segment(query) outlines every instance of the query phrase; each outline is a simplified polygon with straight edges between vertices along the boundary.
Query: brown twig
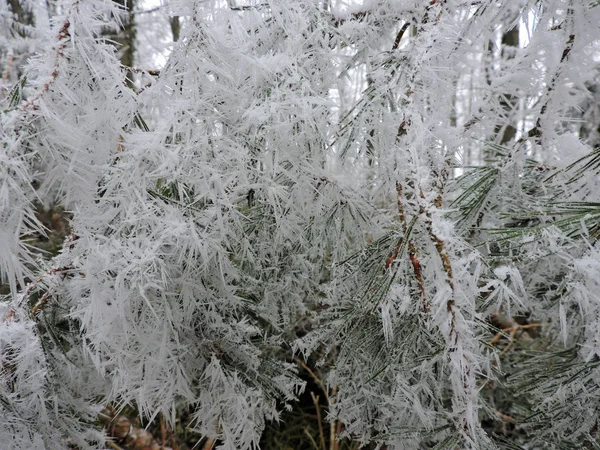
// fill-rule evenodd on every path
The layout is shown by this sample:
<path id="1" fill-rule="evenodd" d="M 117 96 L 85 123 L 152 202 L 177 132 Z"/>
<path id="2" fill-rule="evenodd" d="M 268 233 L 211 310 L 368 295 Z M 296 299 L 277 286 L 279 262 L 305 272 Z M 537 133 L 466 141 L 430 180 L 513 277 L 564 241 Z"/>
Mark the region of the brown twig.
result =
<path id="1" fill-rule="evenodd" d="M 331 450 L 339 450 L 340 446 L 340 441 L 336 438 L 341 434 L 343 425 L 341 421 L 337 421 L 336 424 L 335 435 L 331 446 Z"/>
<path id="2" fill-rule="evenodd" d="M 59 74 L 59 63 L 60 59 L 65 57 L 64 51 L 71 37 L 69 30 L 71 25 L 69 20 L 65 19 L 62 26 L 57 35 L 58 44 L 56 50 L 56 57 L 50 80 L 45 83 L 40 91 L 28 101 L 23 104 L 22 108 L 26 110 L 34 107 L 34 102 L 50 89 L 50 87 L 56 80 Z"/>
<path id="3" fill-rule="evenodd" d="M 332 421 L 330 424 L 330 450 L 338 450 L 339 446 L 339 443 L 336 437 L 340 435 L 342 424 L 340 421 Z M 336 397 L 335 396 L 337 392 L 337 386 L 334 386 L 332 392 L 332 396 Z M 328 405 L 331 409 L 332 404 L 328 397 Z"/>
<path id="4" fill-rule="evenodd" d="M 492 345 L 498 342 L 501 338 L 505 336 L 507 332 L 511 331 L 515 329 L 520 330 L 540 327 L 543 325 L 539 323 L 530 323 L 532 324 L 518 325 L 518 324 L 513 326 L 502 328 L 501 331 L 497 332 L 495 336 L 488 342 Z"/>
<path id="5" fill-rule="evenodd" d="M 203 447 L 203 450 L 212 450 L 214 447 L 216 443 L 216 439 L 212 438 L 209 438 Z"/>
<path id="6" fill-rule="evenodd" d="M 507 352 L 512 346 L 514 342 L 514 338 L 516 333 L 518 329 L 516 326 L 511 332 L 509 339 L 508 345 L 506 346 L 500 354 L 499 357 L 501 357 L 505 354 L 507 353 Z"/>
<path id="7" fill-rule="evenodd" d="M 503 420 L 509 422 L 515 422 L 515 420 L 510 416 L 500 412 L 501 411 L 496 411 L 496 414 Z"/>
<path id="8" fill-rule="evenodd" d="M 495 345 L 503 337 L 505 337 L 507 332 L 510 332 L 508 345 L 505 347 L 499 355 L 501 357 L 507 353 L 514 343 L 514 339 L 517 332 L 521 330 L 524 330 L 533 328 L 537 328 L 543 325 L 539 323 L 531 323 L 533 324 L 516 325 L 509 327 L 504 328 L 495 335 L 489 342 L 490 345 Z"/>
<path id="9" fill-rule="evenodd" d="M 315 396 L 315 395 L 311 390 L 311 397 L 315 406 L 317 415 L 319 434 L 321 445 L 322 450 L 326 450 L 325 439 L 322 422 L 321 412 L 319 402 L 319 395 Z"/>
<path id="10" fill-rule="evenodd" d="M 296 357 L 294 357 L 294 361 L 300 365 L 303 369 L 307 371 L 307 372 L 319 386 L 324 394 L 328 404 L 329 406 L 330 401 L 328 393 L 328 391 L 325 386 L 320 377 L 317 376 L 310 367 L 303 362 L 300 358 Z"/>
<path id="11" fill-rule="evenodd" d="M 456 333 L 455 288 L 453 277 L 453 270 L 450 258 L 446 248 L 445 241 L 435 234 L 433 230 L 433 220 L 431 212 L 425 205 L 426 200 L 423 191 L 419 187 L 419 198 L 420 202 L 419 209 L 419 214 L 425 215 L 425 225 L 430 238 L 435 247 L 439 257 L 442 263 L 442 267 L 446 275 L 446 282 L 451 291 L 451 298 L 446 302 L 447 310 L 451 317 L 451 324 L 450 335 L 455 334 L 455 340 L 458 340 L 458 334 Z M 434 206 L 439 209 L 442 205 L 443 192 L 449 171 L 447 167 L 450 161 L 446 158 L 442 172 L 442 178 L 438 186 L 438 192 L 434 201 Z"/>
<path id="12" fill-rule="evenodd" d="M 325 385 L 320 377 L 306 364 L 298 357 L 294 357 L 294 361 L 300 365 L 313 379 L 323 392 L 328 408 L 330 408 L 333 402 Z M 337 438 L 341 432 L 343 424 L 339 421 L 332 421 L 330 424 L 329 436 L 330 442 L 329 450 L 339 450 L 339 442 Z M 321 417 L 320 412 L 320 406 L 318 402 L 319 397 L 312 392 L 310 393 L 316 408 L 319 422 L 319 428 L 321 437 L 322 449 L 326 449 Z M 337 386 L 334 386 L 332 390 L 331 395 L 335 396 L 337 390 Z"/>
<path id="13" fill-rule="evenodd" d="M 304 432 L 309 439 L 313 446 L 315 450 L 320 450 L 316 442 L 313 437 L 310 433 L 306 427 L 304 430 Z"/>
<path id="14" fill-rule="evenodd" d="M 409 257 L 418 286 L 421 302 L 426 313 L 430 313 L 430 304 L 426 297 L 425 284 L 421 265 L 413 239 L 408 240 Z M 397 201 L 398 210 L 404 236 L 402 240 L 408 232 L 408 225 L 403 200 L 403 192 L 402 185 L 396 181 Z M 388 268 L 395 260 L 403 242 L 400 239 L 391 256 L 386 263 L 386 268 Z"/>
<path id="15" fill-rule="evenodd" d="M 127 69 L 137 73 L 145 73 L 151 76 L 159 76 L 161 71 L 159 70 L 161 69 L 147 69 L 136 67 L 124 67 Z"/>
<path id="16" fill-rule="evenodd" d="M 161 442 L 163 447 L 166 446 L 167 435 L 167 431 L 165 422 L 164 417 L 161 413 L 160 416 L 160 420 L 161 438 Z"/>
<path id="17" fill-rule="evenodd" d="M 40 310 L 45 306 L 48 301 L 50 297 L 50 293 L 46 292 L 40 299 L 32 309 L 31 312 L 33 317 L 35 318 Z"/>

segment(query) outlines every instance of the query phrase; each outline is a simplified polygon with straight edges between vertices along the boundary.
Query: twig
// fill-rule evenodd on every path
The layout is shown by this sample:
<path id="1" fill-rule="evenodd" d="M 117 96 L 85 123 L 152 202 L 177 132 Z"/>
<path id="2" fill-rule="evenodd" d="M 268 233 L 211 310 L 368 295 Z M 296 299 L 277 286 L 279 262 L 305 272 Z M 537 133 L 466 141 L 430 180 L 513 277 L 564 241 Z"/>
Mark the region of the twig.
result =
<path id="1" fill-rule="evenodd" d="M 313 379 L 319 386 L 325 397 L 329 409 L 332 403 L 327 389 L 320 377 L 318 377 L 310 367 L 297 357 L 293 358 Z M 333 421 L 330 425 L 330 450 L 339 450 L 339 443 L 335 437 L 341 432 L 342 423 L 338 421 Z M 321 441 L 323 450 L 326 449 L 324 436 L 324 432 L 322 427 L 320 411 L 320 406 L 318 403 L 318 396 L 315 398 L 314 392 L 310 392 L 316 407 L 319 423 L 319 428 L 321 437 Z M 338 386 L 335 386 L 332 391 L 332 395 L 335 395 Z"/>
<path id="2" fill-rule="evenodd" d="M 167 432 L 164 417 L 161 413 L 159 421 L 160 420 L 161 437 L 162 447 L 166 446 L 167 434 Z"/>
<path id="3" fill-rule="evenodd" d="M 507 352 L 512 346 L 514 342 L 514 338 L 516 333 L 518 329 L 516 326 L 511 332 L 509 339 L 509 343 L 508 344 L 503 350 L 500 354 L 499 357 L 501 357 L 505 354 L 507 353 Z"/>
<path id="4" fill-rule="evenodd" d="M 259 3 L 261 4 L 250 5 L 231 7 L 229 8 L 231 11 L 242 12 L 246 11 L 257 10 L 267 7 L 269 7 L 269 3 Z"/>
<path id="5" fill-rule="evenodd" d="M 338 439 L 337 439 L 341 433 L 342 429 L 342 423 L 341 421 L 337 421 L 336 425 L 335 436 L 336 437 L 333 442 L 332 450 L 339 450 L 340 446 L 340 443 Z"/>
<path id="6" fill-rule="evenodd" d="M 331 450 L 335 450 L 337 446 L 338 442 L 336 438 L 336 431 L 338 426 L 341 426 L 341 422 L 337 421 L 331 421 L 330 426 L 330 442 L 329 449 Z"/>
<path id="7" fill-rule="evenodd" d="M 211 450 L 213 449 L 216 442 L 216 439 L 212 438 L 209 438 L 203 447 L 203 450 Z"/>
<path id="8" fill-rule="evenodd" d="M 489 342 L 489 344 L 493 345 L 499 341 L 499 340 L 507 334 L 505 333 L 511 331 L 514 329 L 527 329 L 540 327 L 543 325 L 539 323 L 531 323 L 533 324 L 520 325 L 516 325 L 500 329 L 502 330 L 501 331 L 497 332 L 495 336 Z"/>
<path id="9" fill-rule="evenodd" d="M 575 34 L 569 34 L 569 37 L 567 41 L 560 60 L 559 66 L 548 84 L 545 95 L 547 99 L 544 104 L 543 104 L 536 122 L 535 126 L 528 131 L 524 137 L 519 140 L 519 144 L 523 142 L 528 138 L 534 138 L 532 137 L 540 138 L 542 135 L 542 125 L 541 121 L 543 116 L 546 114 L 550 99 L 550 94 L 555 90 L 558 79 L 561 73 L 561 69 L 564 62 L 572 50 L 575 39 Z"/>
<path id="10" fill-rule="evenodd" d="M 399 31 L 396 37 L 393 45 L 392 50 L 394 50 L 398 49 L 399 45 L 404 34 L 410 25 L 410 24 L 407 20 L 404 24 Z"/>
<path id="11" fill-rule="evenodd" d="M 301 367 L 309 373 L 309 374 L 313 379 L 319 386 L 324 394 L 328 404 L 329 406 L 329 397 L 328 392 L 325 386 L 320 378 L 311 370 L 309 366 L 304 363 L 300 358 L 296 357 L 294 357 L 294 361 L 301 365 Z"/>
<path id="12" fill-rule="evenodd" d="M 419 214 L 425 214 L 425 226 L 431 240 L 435 247 L 439 257 L 442 263 L 442 267 L 446 275 L 446 282 L 451 291 L 451 297 L 446 301 L 447 310 L 451 318 L 451 324 L 450 335 L 455 334 L 455 341 L 458 341 L 458 334 L 456 330 L 455 291 L 455 287 L 453 277 L 453 270 L 450 258 L 447 251 L 445 241 L 436 235 L 433 230 L 433 221 L 431 213 L 425 206 L 425 197 L 421 188 L 419 188 L 419 198 L 420 202 L 419 209 Z M 446 166 L 442 170 L 442 179 L 438 187 L 438 193 L 434 202 L 434 206 L 439 209 L 442 205 L 442 200 L 444 185 L 447 179 Z M 444 162 L 445 166 L 449 164 L 449 160 L 447 158 Z"/>
<path id="13" fill-rule="evenodd" d="M 499 355 L 501 357 L 506 354 L 513 344 L 515 336 L 517 331 L 529 329 L 534 328 L 541 327 L 541 323 L 533 323 L 531 324 L 521 325 L 517 325 L 505 328 L 498 332 L 489 342 L 490 346 L 496 344 L 501 338 L 506 336 L 506 333 L 510 331 L 510 335 L 508 336 L 509 342 Z"/>
<path id="14" fill-rule="evenodd" d="M 321 444 L 321 446 L 322 450 L 326 450 L 324 433 L 322 424 L 322 420 L 319 402 L 319 396 L 315 396 L 315 395 L 311 390 L 311 396 L 316 409 L 318 423 L 319 433 Z"/>
<path id="15" fill-rule="evenodd" d="M 515 422 L 515 421 L 511 416 L 504 414 L 499 411 L 496 411 L 496 414 L 503 420 L 509 422 Z"/>
<path id="16" fill-rule="evenodd" d="M 34 102 L 40 98 L 45 93 L 49 90 L 51 85 L 55 82 L 59 74 L 59 63 L 60 59 L 65 57 L 64 51 L 66 48 L 68 43 L 71 39 L 70 31 L 69 30 L 71 25 L 69 20 L 66 18 L 57 36 L 58 44 L 56 50 L 56 56 L 52 72 L 51 71 L 50 80 L 46 82 L 40 90 L 29 100 L 22 104 L 22 110 L 27 110 L 31 108 L 36 109 Z M 67 13 L 71 15 L 71 8 Z"/>
<path id="17" fill-rule="evenodd" d="M 131 67 L 125 66 L 125 68 L 132 71 L 132 72 L 141 73 L 147 73 L 148 75 L 155 76 L 159 76 L 161 71 L 159 70 L 161 69 L 147 69 L 136 67 Z"/>
<path id="18" fill-rule="evenodd" d="M 50 293 L 46 292 L 32 309 L 31 312 L 32 316 L 35 318 L 40 309 L 44 307 L 48 301 L 50 297 Z"/>
<path id="19" fill-rule="evenodd" d="M 314 439 L 306 427 L 304 430 L 304 432 L 309 439 L 313 446 L 314 446 L 315 450 L 320 450 L 317 444 Z"/>
<path id="20" fill-rule="evenodd" d="M 418 286 L 420 295 L 421 302 L 426 313 L 430 313 L 430 304 L 426 297 L 425 284 L 421 265 L 413 239 L 409 239 L 408 243 L 409 253 L 409 257 Z M 402 185 L 396 181 L 397 201 L 398 211 L 404 235 L 406 236 L 408 229 L 408 225 L 403 202 L 403 192 Z M 398 252 L 395 248 L 396 254 L 392 260 L 388 259 L 388 263 L 391 264 L 397 255 Z M 400 241 L 396 248 L 399 250 L 401 243 Z"/>
<path id="21" fill-rule="evenodd" d="M 339 446 L 339 443 L 336 437 L 341 432 L 341 428 L 342 424 L 340 421 L 332 421 L 330 424 L 330 450 L 338 450 Z M 332 393 L 334 397 L 337 392 L 337 386 L 334 386 Z M 328 405 L 331 409 L 331 403 L 328 398 Z"/>

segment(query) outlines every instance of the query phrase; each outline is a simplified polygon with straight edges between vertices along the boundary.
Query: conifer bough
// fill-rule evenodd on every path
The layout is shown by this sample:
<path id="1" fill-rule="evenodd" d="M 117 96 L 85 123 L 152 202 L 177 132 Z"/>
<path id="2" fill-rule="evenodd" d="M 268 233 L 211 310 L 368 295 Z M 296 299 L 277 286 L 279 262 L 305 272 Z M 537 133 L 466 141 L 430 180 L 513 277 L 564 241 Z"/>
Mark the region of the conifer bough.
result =
<path id="1" fill-rule="evenodd" d="M 283 448 L 282 436 L 294 434 L 292 448 L 486 449 L 599 448 L 600 368 L 600 201 L 597 187 L 600 168 L 600 8 L 598 2 L 557 0 L 539 1 L 264 1 L 174 0 L 158 7 L 130 0 L 25 0 L 0 3 L 0 443 L 6 449 L 188 448 L 194 445 L 224 449 Z"/>

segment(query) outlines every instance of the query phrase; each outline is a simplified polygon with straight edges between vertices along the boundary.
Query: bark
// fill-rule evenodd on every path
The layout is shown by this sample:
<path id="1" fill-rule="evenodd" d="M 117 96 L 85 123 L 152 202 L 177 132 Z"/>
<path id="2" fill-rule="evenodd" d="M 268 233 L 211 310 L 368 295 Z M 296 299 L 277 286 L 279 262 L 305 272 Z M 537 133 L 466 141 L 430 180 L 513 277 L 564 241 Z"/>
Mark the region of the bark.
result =
<path id="1" fill-rule="evenodd" d="M 135 4 L 135 0 L 112 0 L 117 4 L 121 6 L 125 11 L 122 17 L 122 28 L 113 38 L 118 45 L 119 53 L 119 58 L 126 71 L 127 84 L 130 88 L 134 88 L 134 73 L 133 68 L 135 64 L 135 53 L 136 31 L 133 12 Z"/>

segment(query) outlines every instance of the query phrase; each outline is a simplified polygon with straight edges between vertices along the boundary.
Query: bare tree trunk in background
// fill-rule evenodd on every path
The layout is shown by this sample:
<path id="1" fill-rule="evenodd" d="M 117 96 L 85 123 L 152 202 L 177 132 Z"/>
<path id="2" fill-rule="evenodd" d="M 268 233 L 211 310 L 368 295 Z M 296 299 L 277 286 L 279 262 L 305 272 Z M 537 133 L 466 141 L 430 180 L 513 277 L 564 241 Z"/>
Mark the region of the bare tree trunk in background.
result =
<path id="1" fill-rule="evenodd" d="M 506 115 L 507 121 L 506 123 L 499 123 L 494 130 L 497 142 L 502 145 L 503 145 L 515 139 L 516 133 L 516 118 L 514 112 L 517 107 L 518 99 L 511 94 L 507 93 L 501 95 L 500 102 Z M 507 58 L 512 58 L 519 45 L 519 29 L 517 25 L 515 27 L 505 33 L 502 38 L 502 53 L 510 52 Z"/>
<path id="2" fill-rule="evenodd" d="M 175 42 L 179 40 L 180 32 L 180 20 L 179 16 L 174 16 L 170 18 L 170 22 L 173 39 L 174 43 Z"/>
<path id="3" fill-rule="evenodd" d="M 117 4 L 121 6 L 125 11 L 122 16 L 122 27 L 118 34 L 113 37 L 114 41 L 118 43 L 119 58 L 126 71 L 126 75 L 127 83 L 130 88 L 134 88 L 134 76 L 133 69 L 135 62 L 135 49 L 136 33 L 135 22 L 133 12 L 135 4 L 135 0 L 112 0 Z"/>
<path id="4" fill-rule="evenodd" d="M 581 106 L 581 113 L 576 113 L 581 121 L 581 125 L 579 128 L 579 135 L 581 139 L 589 143 L 591 147 L 596 149 L 600 148 L 600 77 L 598 77 L 598 81 L 595 83 L 587 86 L 589 95 L 589 97 Z M 598 70 L 600 73 L 600 66 Z"/>
<path id="5" fill-rule="evenodd" d="M 0 62 L 3 62 L 1 69 L 2 80 L 2 84 L 6 85 L 15 83 L 23 74 L 23 66 L 29 55 L 28 53 L 23 53 L 16 49 L 0 49 Z M 14 16 L 14 21 L 11 25 L 10 35 L 17 39 L 24 39 L 28 37 L 26 27 L 35 27 L 35 18 L 33 12 L 23 7 L 21 0 L 8 0 L 8 5 Z"/>
<path id="6" fill-rule="evenodd" d="M 34 24 L 34 17 L 33 12 L 25 9 L 21 3 L 21 0 L 8 0 L 8 3 L 12 12 L 13 12 L 16 17 L 17 22 L 24 25 L 33 26 Z M 15 32 L 22 37 L 25 37 L 23 30 L 16 29 Z"/>

